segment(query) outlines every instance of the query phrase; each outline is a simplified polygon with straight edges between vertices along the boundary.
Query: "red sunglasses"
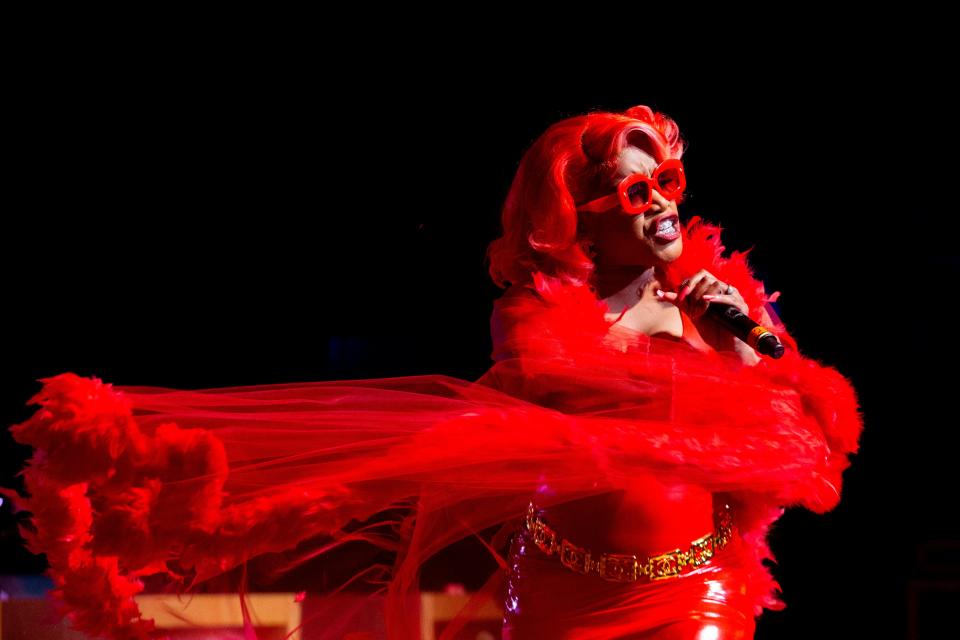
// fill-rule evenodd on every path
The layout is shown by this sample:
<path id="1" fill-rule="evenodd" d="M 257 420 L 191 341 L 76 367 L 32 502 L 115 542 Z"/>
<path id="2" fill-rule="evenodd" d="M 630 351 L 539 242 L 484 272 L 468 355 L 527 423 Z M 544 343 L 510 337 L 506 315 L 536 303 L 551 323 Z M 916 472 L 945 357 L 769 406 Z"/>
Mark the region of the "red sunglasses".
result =
<path id="1" fill-rule="evenodd" d="M 652 206 L 652 191 L 655 190 L 669 200 L 674 200 L 681 196 L 686 186 L 685 173 L 680 159 L 667 159 L 658 166 L 650 177 L 638 173 L 621 180 L 615 193 L 591 201 L 577 207 L 577 210 L 598 213 L 607 211 L 620 204 L 625 214 L 641 214 Z"/>

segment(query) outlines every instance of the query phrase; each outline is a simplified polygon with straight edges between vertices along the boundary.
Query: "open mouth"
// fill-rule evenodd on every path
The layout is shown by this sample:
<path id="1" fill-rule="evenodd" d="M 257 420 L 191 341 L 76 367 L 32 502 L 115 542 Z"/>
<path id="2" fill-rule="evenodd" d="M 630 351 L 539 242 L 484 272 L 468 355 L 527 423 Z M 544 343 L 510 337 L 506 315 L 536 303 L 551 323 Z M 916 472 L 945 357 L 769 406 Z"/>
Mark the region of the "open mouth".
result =
<path id="1" fill-rule="evenodd" d="M 652 236 L 656 241 L 663 243 L 671 242 L 680 237 L 679 218 L 677 214 L 673 213 L 664 216 L 656 220 L 652 226 L 653 233 Z"/>

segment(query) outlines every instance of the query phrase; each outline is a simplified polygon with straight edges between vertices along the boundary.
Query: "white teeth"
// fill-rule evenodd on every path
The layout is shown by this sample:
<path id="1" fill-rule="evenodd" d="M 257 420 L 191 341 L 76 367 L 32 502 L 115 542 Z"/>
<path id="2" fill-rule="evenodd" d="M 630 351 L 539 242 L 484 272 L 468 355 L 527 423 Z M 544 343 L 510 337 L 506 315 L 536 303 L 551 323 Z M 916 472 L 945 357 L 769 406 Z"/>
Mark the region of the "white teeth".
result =
<path id="1" fill-rule="evenodd" d="M 661 221 L 657 228 L 657 233 L 662 232 L 670 230 L 670 231 L 674 230 L 674 219 L 668 219 L 670 220 Z"/>

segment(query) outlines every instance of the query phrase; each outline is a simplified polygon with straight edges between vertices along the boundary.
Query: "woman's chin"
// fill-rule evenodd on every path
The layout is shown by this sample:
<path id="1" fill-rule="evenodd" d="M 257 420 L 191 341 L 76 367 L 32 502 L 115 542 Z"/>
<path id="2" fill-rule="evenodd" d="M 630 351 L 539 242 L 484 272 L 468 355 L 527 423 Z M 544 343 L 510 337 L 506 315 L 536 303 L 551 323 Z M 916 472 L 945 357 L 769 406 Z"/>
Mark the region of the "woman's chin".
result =
<path id="1" fill-rule="evenodd" d="M 681 237 L 675 240 L 665 244 L 656 244 L 653 248 L 653 253 L 661 262 L 668 263 L 674 261 L 682 255 L 683 246 Z"/>

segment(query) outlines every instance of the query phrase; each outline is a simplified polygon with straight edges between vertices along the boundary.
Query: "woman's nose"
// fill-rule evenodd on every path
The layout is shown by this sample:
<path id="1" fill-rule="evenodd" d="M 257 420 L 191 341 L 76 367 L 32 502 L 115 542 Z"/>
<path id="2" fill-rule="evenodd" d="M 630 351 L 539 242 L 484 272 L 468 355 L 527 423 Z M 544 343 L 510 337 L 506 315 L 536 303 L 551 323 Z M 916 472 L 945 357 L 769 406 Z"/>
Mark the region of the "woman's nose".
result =
<path id="1" fill-rule="evenodd" d="M 651 196 L 651 210 L 659 212 L 660 211 L 664 211 L 668 209 L 672 201 L 666 198 L 653 188 Z"/>

